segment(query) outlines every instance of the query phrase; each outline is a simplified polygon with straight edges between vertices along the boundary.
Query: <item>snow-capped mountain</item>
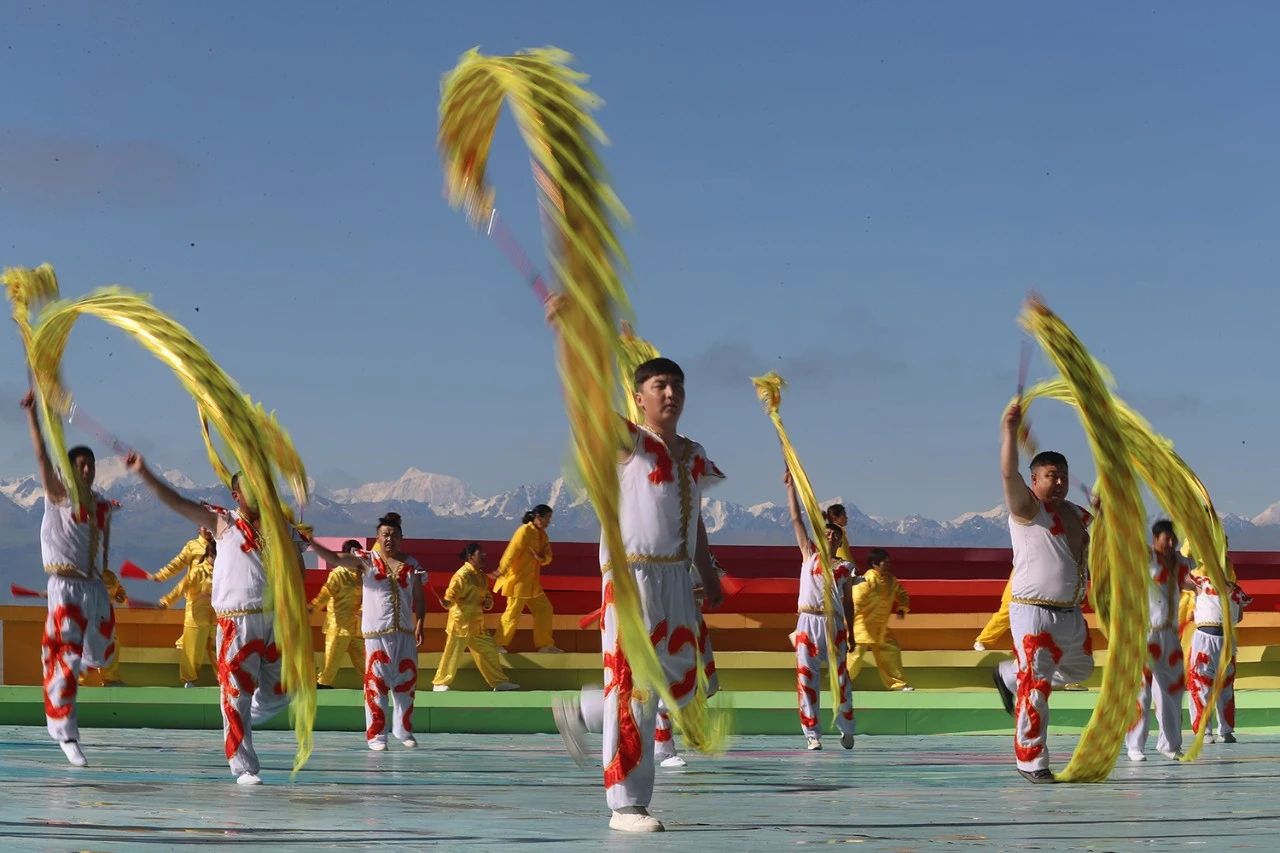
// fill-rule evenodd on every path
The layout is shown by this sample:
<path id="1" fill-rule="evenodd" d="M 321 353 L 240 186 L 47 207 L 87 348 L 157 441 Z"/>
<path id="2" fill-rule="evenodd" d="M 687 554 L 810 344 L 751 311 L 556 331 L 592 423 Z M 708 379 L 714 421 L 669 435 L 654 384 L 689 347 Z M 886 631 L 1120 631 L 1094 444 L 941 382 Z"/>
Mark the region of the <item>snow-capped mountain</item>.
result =
<path id="1" fill-rule="evenodd" d="M 409 537 L 504 539 L 512 533 L 525 511 L 542 502 L 556 510 L 553 537 L 560 541 L 591 541 L 599 535 L 594 513 L 582 490 L 561 478 L 541 484 L 522 485 L 491 497 L 480 497 L 460 478 L 410 468 L 396 480 L 330 490 L 318 486 L 304 516 L 320 532 L 332 535 L 371 534 L 378 518 L 387 511 L 400 512 Z M 107 459 L 99 466 L 95 487 L 121 504 L 113 526 L 113 562 L 125 557 L 145 567 L 161 567 L 194 533 L 189 524 L 165 508 L 134 478 L 128 475 L 119 459 Z M 1002 505 L 939 522 L 916 514 L 900 519 L 876 518 L 847 502 L 850 539 L 861 545 L 901 546 L 1008 547 L 1007 514 Z M 39 575 L 39 533 L 42 489 L 34 476 L 0 480 L 0 578 L 28 584 Z M 787 544 L 791 537 L 787 508 L 772 501 L 748 506 L 719 498 L 703 500 L 703 517 L 714 542 L 722 544 Z M 1279 502 L 1251 519 L 1235 515 L 1224 516 L 1223 521 L 1234 548 L 1249 550 L 1280 550 L 1280 506 Z M 201 485 L 181 471 L 171 470 L 162 475 L 185 496 L 226 505 L 229 497 L 221 486 Z"/>
<path id="2" fill-rule="evenodd" d="M 451 515 L 466 514 L 467 509 L 479 499 L 462 480 L 451 476 L 426 472 L 410 467 L 397 480 L 369 483 L 353 488 L 334 489 L 327 495 L 337 504 L 382 503 L 393 501 L 409 501 L 430 505 L 438 514 Z"/>

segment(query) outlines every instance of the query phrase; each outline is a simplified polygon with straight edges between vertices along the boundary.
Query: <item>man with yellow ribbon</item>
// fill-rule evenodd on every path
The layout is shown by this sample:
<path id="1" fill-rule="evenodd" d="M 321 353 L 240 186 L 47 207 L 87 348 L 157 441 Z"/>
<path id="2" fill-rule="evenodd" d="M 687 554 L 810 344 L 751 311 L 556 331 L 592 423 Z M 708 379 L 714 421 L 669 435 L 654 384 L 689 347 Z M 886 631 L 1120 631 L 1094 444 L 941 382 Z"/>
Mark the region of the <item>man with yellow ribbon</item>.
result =
<path id="1" fill-rule="evenodd" d="M 1021 405 L 1015 402 L 1007 409 L 1003 421 L 1001 466 L 1014 558 L 1011 586 L 1010 620 L 1017 660 L 1001 662 L 992 675 L 1007 711 L 1015 716 L 1014 748 L 1018 772 L 1033 783 L 1054 783 L 1046 741 L 1049 721 L 1049 698 L 1055 685 L 1086 680 L 1094 667 L 1088 629 L 1080 608 L 1085 597 L 1088 574 L 1088 525 L 1093 517 L 1085 509 L 1067 500 L 1069 477 L 1067 459 L 1060 453 L 1045 451 L 1032 458 L 1030 487 L 1018 471 L 1018 432 L 1022 419 Z"/>

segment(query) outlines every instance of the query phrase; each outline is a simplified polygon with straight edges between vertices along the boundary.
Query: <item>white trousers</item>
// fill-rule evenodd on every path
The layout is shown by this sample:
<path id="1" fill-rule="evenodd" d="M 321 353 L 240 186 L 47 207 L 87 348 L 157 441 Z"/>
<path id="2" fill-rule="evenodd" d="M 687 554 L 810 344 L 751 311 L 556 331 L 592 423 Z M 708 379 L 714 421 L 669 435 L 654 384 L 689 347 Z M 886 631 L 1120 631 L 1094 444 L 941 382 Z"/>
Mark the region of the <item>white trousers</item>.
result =
<path id="1" fill-rule="evenodd" d="M 218 673 L 221 696 L 225 754 L 233 776 L 248 773 L 257 774 L 260 769 L 259 759 L 252 743 L 252 727 L 271 718 L 288 704 L 289 699 L 281 684 L 279 651 L 274 641 L 273 622 L 270 615 L 263 613 L 218 618 Z"/>
<path id="2" fill-rule="evenodd" d="M 51 575 L 47 583 L 47 600 L 48 610 L 41 646 L 44 703 L 47 727 L 50 736 L 58 741 L 78 740 L 79 734 L 76 711 L 78 680 L 83 667 L 104 667 L 115 653 L 115 617 L 103 583 L 97 580 Z"/>
<path id="3" fill-rule="evenodd" d="M 392 732 L 397 739 L 404 740 L 413 733 L 412 717 L 418 672 L 416 642 L 414 636 L 400 632 L 389 635 L 365 638 L 366 664 L 364 687 L 366 726 L 366 737 L 369 742 L 387 743 L 386 711 L 389 698 L 392 712 Z"/>
<path id="4" fill-rule="evenodd" d="M 1159 729 L 1157 748 L 1161 753 L 1175 753 L 1182 749 L 1181 723 L 1183 694 L 1186 689 L 1186 676 L 1183 655 L 1176 628 L 1171 627 L 1152 629 L 1148 637 L 1149 662 L 1144 671 L 1137 702 L 1137 721 L 1127 734 L 1126 745 L 1129 751 L 1143 752 L 1149 729 L 1150 711 L 1154 702 Z"/>
<path id="5" fill-rule="evenodd" d="M 1085 680 L 1091 675 L 1094 665 L 1087 626 L 1080 609 L 1058 610 L 1033 605 L 1010 603 L 1010 629 L 1018 662 L 1007 661 L 1000 665 L 1001 676 L 1016 694 L 1014 748 L 1017 767 L 1025 772 L 1049 768 L 1049 756 L 1046 739 L 1049 722 L 1049 698 L 1055 686 Z"/>
<path id="6" fill-rule="evenodd" d="M 825 617 L 815 614 L 802 613 L 798 615 L 795 637 L 798 705 L 801 730 L 806 737 L 821 738 L 820 713 L 820 697 L 822 690 L 821 667 L 824 661 L 830 666 L 834 663 L 827 660 L 827 629 Z M 839 705 L 835 719 L 838 730 L 843 734 L 853 734 L 855 729 L 851 684 L 847 669 L 847 631 L 841 619 L 837 619 L 835 640 L 837 673 L 839 685 Z"/>
<path id="7" fill-rule="evenodd" d="M 655 770 L 654 754 L 657 707 L 657 695 L 649 691 L 636 692 L 631 670 L 619 643 L 617 618 L 613 600 L 612 572 L 603 575 L 603 598 L 602 643 L 605 685 L 603 694 L 602 755 L 607 806 L 614 810 L 633 806 L 648 807 L 652 798 Z M 699 659 L 702 647 L 710 648 L 700 611 L 694 599 L 692 582 L 687 565 L 632 566 L 639 588 L 644 622 L 672 694 L 681 708 L 695 697 Z M 703 660 L 706 677 L 714 676 L 713 660 Z M 582 696 L 584 719 L 588 711 L 588 696 Z"/>
<path id="8" fill-rule="evenodd" d="M 1233 732 L 1235 723 L 1234 683 L 1235 671 L 1235 659 L 1231 660 L 1223 681 L 1223 686 L 1215 707 L 1208 709 L 1207 704 L 1217 669 L 1224 639 L 1197 629 L 1193 634 L 1190 650 L 1190 663 L 1187 681 L 1191 707 L 1192 730 L 1199 731 L 1203 723 L 1211 726 L 1215 715 L 1217 719 L 1217 734 L 1221 736 Z"/>

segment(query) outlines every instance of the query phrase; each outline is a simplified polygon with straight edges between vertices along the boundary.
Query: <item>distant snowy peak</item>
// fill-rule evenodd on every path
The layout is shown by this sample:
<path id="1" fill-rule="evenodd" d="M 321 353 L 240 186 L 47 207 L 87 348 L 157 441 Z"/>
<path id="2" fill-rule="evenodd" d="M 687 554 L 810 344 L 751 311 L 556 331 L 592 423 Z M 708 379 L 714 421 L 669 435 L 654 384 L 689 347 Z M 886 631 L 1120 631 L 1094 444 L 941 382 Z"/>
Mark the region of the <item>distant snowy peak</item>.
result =
<path id="1" fill-rule="evenodd" d="M 452 515 L 464 514 L 479 499 L 462 480 L 448 475 L 428 473 L 411 467 L 398 480 L 370 483 L 354 488 L 333 490 L 329 497 L 336 503 L 342 504 L 365 503 L 377 503 L 395 501 L 410 501 L 428 504 L 441 514 Z"/>
<path id="2" fill-rule="evenodd" d="M 1276 525 L 1280 524 L 1280 501 L 1269 506 L 1256 516 L 1251 519 L 1252 524 L 1259 527 Z"/>
<path id="3" fill-rule="evenodd" d="M 988 521 L 1004 523 L 1008 517 L 1008 512 L 1006 508 L 1003 504 L 999 504 L 986 511 L 982 512 L 973 512 L 965 513 L 957 517 L 950 522 L 951 526 L 955 527 L 959 527 L 977 519 L 983 519 Z"/>
<path id="4" fill-rule="evenodd" d="M 0 480 L 0 494 L 24 509 L 31 509 L 43 496 L 43 489 L 34 476 L 29 475 L 24 477 Z"/>

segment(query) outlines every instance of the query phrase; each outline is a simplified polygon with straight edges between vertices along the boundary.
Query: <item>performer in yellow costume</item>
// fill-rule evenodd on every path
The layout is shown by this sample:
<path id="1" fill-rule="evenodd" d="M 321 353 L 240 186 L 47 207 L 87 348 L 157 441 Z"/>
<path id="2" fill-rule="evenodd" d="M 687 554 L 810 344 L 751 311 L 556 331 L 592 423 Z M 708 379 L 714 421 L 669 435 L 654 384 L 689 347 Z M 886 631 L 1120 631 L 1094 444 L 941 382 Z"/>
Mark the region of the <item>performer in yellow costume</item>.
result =
<path id="1" fill-rule="evenodd" d="M 216 554 L 216 545 L 210 528 L 200 526 L 198 533 L 165 567 L 149 576 L 152 581 L 165 582 L 185 569 L 186 577 L 159 601 L 160 607 L 168 608 L 179 596 L 185 596 L 183 631 L 175 646 L 179 651 L 179 673 L 185 687 L 195 687 L 199 674 L 201 654 L 205 655 L 216 674 L 217 668 L 213 638 L 216 617 L 211 602 L 213 565 Z"/>
<path id="2" fill-rule="evenodd" d="M 365 667 L 365 650 L 360 625 L 361 573 L 349 567 L 338 565 L 332 568 L 322 588 L 309 606 L 311 612 L 328 605 L 324 627 L 325 644 L 323 664 L 317 680 L 317 687 L 331 690 L 343 656 L 347 655 L 355 672 L 363 674 Z M 356 539 L 344 541 L 342 553 L 351 553 L 361 545 Z"/>
<path id="3" fill-rule="evenodd" d="M 119 686 L 123 684 L 120 674 L 119 654 L 121 645 L 117 636 L 112 653 L 106 665 L 100 669 L 86 668 L 79 677 L 79 684 L 87 686 Z M 109 600 L 113 606 L 122 606 L 128 604 L 128 596 L 114 572 L 104 568 L 102 578 Z"/>
<path id="4" fill-rule="evenodd" d="M 1011 575 L 1003 590 L 999 609 L 991 617 L 976 639 L 973 647 L 975 651 L 985 651 L 988 647 L 996 644 L 1001 638 L 1010 633 L 1010 626 L 1009 607 L 1012 595 L 1012 579 Z"/>
<path id="5" fill-rule="evenodd" d="M 540 580 L 541 568 L 551 563 L 552 551 L 546 530 L 552 519 L 553 509 L 545 504 L 540 504 L 524 514 L 522 524 L 510 541 L 501 559 L 494 591 L 507 597 L 507 605 L 493 639 L 500 651 L 505 652 L 515 634 L 519 617 L 527 607 L 534 620 L 534 645 L 539 653 L 560 653 L 553 640 L 552 625 L 553 610 L 550 600 L 542 588 Z"/>
<path id="6" fill-rule="evenodd" d="M 837 525 L 840 529 L 840 544 L 833 553 L 836 559 L 852 564 L 852 557 L 847 532 L 847 527 L 849 519 L 846 509 L 843 504 L 836 503 L 829 506 L 824 512 L 824 517 L 827 522 Z"/>
<path id="7" fill-rule="evenodd" d="M 459 556 L 464 562 L 453 576 L 442 599 L 450 607 L 446 628 L 447 639 L 433 682 L 433 691 L 438 692 L 448 691 L 455 677 L 463 652 L 469 650 L 483 678 L 495 691 L 518 690 L 518 685 L 509 682 L 499 661 L 497 647 L 492 638 L 484 629 L 482 612 L 492 607 L 492 600 L 483 568 L 486 555 L 478 544 L 472 543 L 465 547 Z"/>
<path id="8" fill-rule="evenodd" d="M 909 596 L 893 575 L 889 555 L 884 549 L 874 547 L 868 555 L 868 568 L 862 576 L 863 582 L 853 587 L 854 618 L 853 629 L 855 645 L 849 656 L 848 667 L 850 680 L 855 679 L 861 668 L 863 655 L 869 651 L 873 654 L 882 681 L 888 690 L 913 691 L 903 677 L 900 646 L 888 626 L 891 613 L 896 611 L 902 619 L 909 608 Z"/>

